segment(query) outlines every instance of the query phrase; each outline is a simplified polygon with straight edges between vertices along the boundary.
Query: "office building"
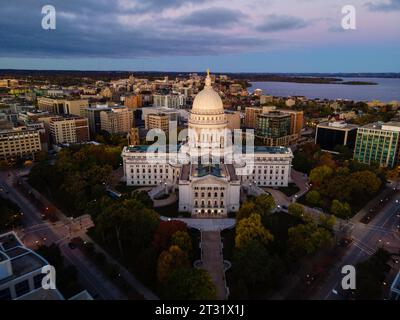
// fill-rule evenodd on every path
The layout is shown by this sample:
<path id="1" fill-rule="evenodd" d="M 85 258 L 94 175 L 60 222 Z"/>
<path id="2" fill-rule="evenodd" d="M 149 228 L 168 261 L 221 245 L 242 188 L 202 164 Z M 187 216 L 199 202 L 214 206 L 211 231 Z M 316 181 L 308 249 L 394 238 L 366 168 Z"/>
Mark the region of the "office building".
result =
<path id="1" fill-rule="evenodd" d="M 92 106 L 84 109 L 82 113 L 82 116 L 88 119 L 89 124 L 90 134 L 93 136 L 101 131 L 101 119 L 100 115 L 101 111 L 110 111 L 111 109 L 112 108 L 107 105 L 95 105 L 97 106 Z"/>
<path id="2" fill-rule="evenodd" d="M 0 130 L 0 160 L 8 160 L 18 158 L 26 158 L 24 157 L 34 158 L 36 153 L 42 150 L 40 135 L 39 131 L 35 129 L 23 127 L 11 128 L 13 129 Z"/>
<path id="3" fill-rule="evenodd" d="M 69 144 L 85 142 L 90 140 L 89 127 L 87 118 L 75 116 L 68 116 L 60 117 L 52 117 L 49 124 L 50 128 L 51 137 L 53 144 Z"/>
<path id="4" fill-rule="evenodd" d="M 256 136 L 265 139 L 272 139 L 276 140 L 276 139 L 290 135 L 291 119 L 290 115 L 279 111 L 273 111 L 268 113 L 264 113 L 257 116 L 256 132 Z M 279 144 L 271 144 L 274 145 L 281 145 Z"/>
<path id="5" fill-rule="evenodd" d="M 225 114 L 227 119 L 227 128 L 231 130 L 240 129 L 241 125 L 240 111 L 237 111 L 225 110 Z"/>
<path id="6" fill-rule="evenodd" d="M 257 116 L 263 113 L 263 109 L 259 107 L 246 107 L 245 110 L 245 120 L 244 120 L 246 129 L 247 128 L 251 128 L 254 129 L 256 128 L 257 120 Z"/>
<path id="7" fill-rule="evenodd" d="M 330 152 L 334 152 L 337 145 L 342 145 L 346 146 L 352 150 L 354 149 L 356 138 L 358 125 L 347 124 L 343 121 L 338 122 L 329 122 L 321 123 L 317 125 L 315 138 L 315 143 L 319 145 L 322 150 Z"/>
<path id="8" fill-rule="evenodd" d="M 186 104 L 186 99 L 185 95 L 181 94 L 177 94 L 173 93 L 174 94 L 165 94 L 167 95 L 159 94 L 154 94 L 153 97 L 153 106 L 156 107 L 177 108 L 177 109 L 184 108 L 185 108 Z"/>
<path id="9" fill-rule="evenodd" d="M 124 99 L 124 106 L 132 110 L 137 110 L 135 109 L 140 108 L 143 106 L 142 97 L 139 93 L 138 95 L 136 95 L 126 96 Z"/>
<path id="10" fill-rule="evenodd" d="M 169 131 L 170 115 L 162 113 L 157 114 L 153 114 L 151 113 L 152 114 L 147 114 L 145 120 L 145 127 L 147 130 L 156 129 L 160 129 L 168 135 Z"/>
<path id="11" fill-rule="evenodd" d="M 61 115 L 66 114 L 81 116 L 84 109 L 88 107 L 88 100 L 84 99 L 68 99 L 60 98 L 62 99 L 47 97 L 39 97 L 37 100 L 39 110 L 50 112 L 49 113 Z"/>
<path id="12" fill-rule="evenodd" d="M 358 128 L 357 133 L 354 151 L 354 159 L 367 164 L 376 163 L 383 167 L 393 168 L 397 164 L 399 157 L 399 146 L 400 126 L 400 122 L 394 122 L 382 123 L 378 122 L 378 123 L 369 124 L 362 127 Z"/>
<path id="13" fill-rule="evenodd" d="M 101 130 L 106 131 L 111 134 L 125 134 L 129 133 L 133 125 L 133 111 L 125 107 L 116 107 L 109 110 L 104 110 L 100 112 Z"/>

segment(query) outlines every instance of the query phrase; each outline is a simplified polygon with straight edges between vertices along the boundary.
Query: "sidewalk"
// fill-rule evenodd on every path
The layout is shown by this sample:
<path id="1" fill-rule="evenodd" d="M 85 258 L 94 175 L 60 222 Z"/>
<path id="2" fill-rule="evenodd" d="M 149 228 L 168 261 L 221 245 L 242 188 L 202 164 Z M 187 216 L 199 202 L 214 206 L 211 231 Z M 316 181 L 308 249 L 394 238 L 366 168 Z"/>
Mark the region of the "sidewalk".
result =
<path id="1" fill-rule="evenodd" d="M 106 257 L 107 260 L 111 263 L 118 265 L 121 274 L 132 287 L 147 300 L 158 300 L 158 297 L 150 290 L 141 283 L 123 266 L 116 260 L 112 257 L 85 233 L 81 232 L 78 236 L 79 236 L 85 241 L 91 242 L 94 244 L 96 251 L 102 252 Z M 67 217 L 55 206 L 45 197 L 32 187 L 33 186 L 28 185 L 37 198 L 44 204 L 54 206 L 56 214 L 59 219 L 65 223 L 71 223 L 70 219 Z"/>
<path id="2" fill-rule="evenodd" d="M 226 294 L 225 277 L 223 260 L 222 253 L 222 246 L 221 239 L 219 231 L 203 231 L 202 234 L 201 251 L 202 249 L 202 268 L 206 270 L 210 275 L 216 287 L 217 295 L 217 300 L 226 300 Z"/>

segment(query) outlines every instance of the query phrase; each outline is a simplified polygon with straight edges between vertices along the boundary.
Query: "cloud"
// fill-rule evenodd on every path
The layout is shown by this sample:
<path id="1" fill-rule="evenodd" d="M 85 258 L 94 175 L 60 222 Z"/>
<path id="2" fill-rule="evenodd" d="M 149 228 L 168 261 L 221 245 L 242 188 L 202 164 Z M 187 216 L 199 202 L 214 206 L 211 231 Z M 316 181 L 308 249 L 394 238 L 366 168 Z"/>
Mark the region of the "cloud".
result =
<path id="1" fill-rule="evenodd" d="M 310 23 L 301 18 L 285 15 L 277 15 L 273 14 L 266 17 L 265 22 L 261 24 L 256 27 L 257 30 L 263 32 L 274 32 L 279 31 L 294 30 L 303 28 L 307 27 Z"/>
<path id="2" fill-rule="evenodd" d="M 213 7 L 205 9 L 197 10 L 192 12 L 188 15 L 182 17 L 177 21 L 183 24 L 188 25 L 202 27 L 209 27 L 213 28 L 218 27 L 227 27 L 237 23 L 246 16 L 242 12 L 235 10 L 219 7 Z"/>
<path id="3" fill-rule="evenodd" d="M 209 55 L 245 52 L 249 50 L 258 51 L 271 45 L 272 41 L 265 38 L 248 34 L 238 35 L 227 32 L 220 32 L 216 27 L 231 23 L 240 18 L 240 13 L 230 10 L 222 10 L 218 8 L 211 8 L 208 14 L 200 15 L 201 20 L 191 20 L 197 23 L 204 22 L 216 29 L 205 32 L 177 26 L 176 19 L 159 14 L 161 9 L 148 13 L 154 15 L 146 22 L 127 24 L 120 22 L 120 17 L 125 15 L 134 21 L 136 16 L 142 18 L 143 14 L 136 15 L 135 7 L 127 8 L 128 4 L 133 6 L 138 1 L 130 1 L 125 3 L 118 1 L 119 6 L 113 5 L 110 1 L 96 0 L 87 0 L 78 2 L 70 1 L 52 0 L 57 12 L 57 30 L 42 30 L 41 25 L 41 8 L 47 2 L 39 0 L 25 0 L 23 6 L 20 2 L 5 4 L 0 12 L 0 56 L 5 57 L 59 58 L 94 57 L 131 58 L 182 55 Z M 182 5 L 183 0 L 151 0 L 146 6 L 159 4 L 163 8 Z M 225 21 L 214 22 L 213 19 Z M 121 9 L 125 4 L 126 10 Z M 197 16 L 193 13 L 193 19 Z"/>
<path id="4" fill-rule="evenodd" d="M 372 11 L 383 11 L 387 12 L 392 11 L 396 11 L 400 10 L 400 0 L 389 0 L 389 2 L 384 2 L 372 3 L 370 2 L 366 4 L 367 8 Z"/>

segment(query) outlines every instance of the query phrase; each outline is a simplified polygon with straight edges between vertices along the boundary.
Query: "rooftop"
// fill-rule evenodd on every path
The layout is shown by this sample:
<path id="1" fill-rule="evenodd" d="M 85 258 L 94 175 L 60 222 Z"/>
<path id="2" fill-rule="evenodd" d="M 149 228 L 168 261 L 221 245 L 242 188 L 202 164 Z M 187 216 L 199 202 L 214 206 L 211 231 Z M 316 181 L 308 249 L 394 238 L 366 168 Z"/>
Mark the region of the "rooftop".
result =
<path id="1" fill-rule="evenodd" d="M 368 124 L 362 127 L 362 128 L 369 129 L 381 130 L 394 131 L 400 131 L 400 122 L 397 122 L 391 121 L 386 123 L 382 122 L 377 122 Z"/>
<path id="2" fill-rule="evenodd" d="M 261 153 L 280 154 L 284 153 L 286 154 L 291 152 L 291 150 L 289 148 L 280 146 L 255 146 L 254 148 L 254 152 L 257 153 Z M 244 154 L 246 150 L 244 146 L 243 148 Z"/>
<path id="3" fill-rule="evenodd" d="M 0 280 L 0 285 L 5 283 L 36 270 L 37 270 L 48 264 L 46 260 L 31 250 L 25 247 L 24 246 L 13 232 L 9 232 L 0 236 L 0 261 L 9 260 L 11 264 L 12 274 Z"/>
<path id="4" fill-rule="evenodd" d="M 223 165 L 222 167 L 218 164 L 200 164 L 196 165 L 192 165 L 192 175 L 195 177 L 202 177 L 210 174 L 217 177 L 221 177 L 225 176 L 225 172 Z"/>
<path id="5" fill-rule="evenodd" d="M 352 124 L 347 123 L 343 121 L 335 121 L 333 122 L 325 122 L 318 124 L 317 128 L 318 127 L 329 128 L 335 129 L 333 128 L 340 129 L 354 129 L 359 127 L 358 125 Z"/>

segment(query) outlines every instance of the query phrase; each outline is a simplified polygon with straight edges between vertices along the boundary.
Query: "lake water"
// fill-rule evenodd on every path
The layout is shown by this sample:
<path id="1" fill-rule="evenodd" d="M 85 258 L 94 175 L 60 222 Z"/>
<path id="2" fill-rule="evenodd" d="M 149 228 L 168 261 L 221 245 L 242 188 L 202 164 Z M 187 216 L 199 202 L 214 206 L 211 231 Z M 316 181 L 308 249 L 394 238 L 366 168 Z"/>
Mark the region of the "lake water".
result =
<path id="1" fill-rule="evenodd" d="M 355 85 L 333 84 L 316 84 L 302 83 L 280 82 L 252 82 L 249 91 L 252 92 L 256 89 L 262 89 L 264 94 L 269 95 L 286 97 L 296 95 L 305 96 L 309 98 L 346 99 L 358 101 L 366 101 L 379 100 L 385 102 L 389 102 L 395 100 L 400 101 L 400 78 L 341 78 L 345 81 L 366 81 L 378 83 L 377 85 Z"/>

